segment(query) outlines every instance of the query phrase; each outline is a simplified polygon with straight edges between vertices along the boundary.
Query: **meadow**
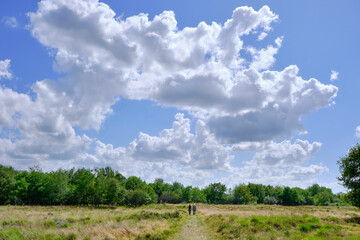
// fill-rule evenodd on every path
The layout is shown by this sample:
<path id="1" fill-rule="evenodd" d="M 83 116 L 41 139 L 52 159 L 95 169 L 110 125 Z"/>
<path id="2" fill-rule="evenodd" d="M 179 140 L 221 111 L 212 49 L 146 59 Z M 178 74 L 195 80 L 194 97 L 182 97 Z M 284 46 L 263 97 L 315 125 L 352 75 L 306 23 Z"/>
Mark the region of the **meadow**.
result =
<path id="1" fill-rule="evenodd" d="M 60 206 L 0 206 L 0 239 L 56 239 L 61 240 L 82 239 L 106 240 L 115 239 L 224 239 L 360 239 L 360 210 L 354 207 L 320 206 L 298 206 L 294 207 L 261 205 L 220 205 L 198 204 L 196 216 L 188 216 L 187 205 L 181 204 L 154 204 L 140 207 L 96 207 Z"/>

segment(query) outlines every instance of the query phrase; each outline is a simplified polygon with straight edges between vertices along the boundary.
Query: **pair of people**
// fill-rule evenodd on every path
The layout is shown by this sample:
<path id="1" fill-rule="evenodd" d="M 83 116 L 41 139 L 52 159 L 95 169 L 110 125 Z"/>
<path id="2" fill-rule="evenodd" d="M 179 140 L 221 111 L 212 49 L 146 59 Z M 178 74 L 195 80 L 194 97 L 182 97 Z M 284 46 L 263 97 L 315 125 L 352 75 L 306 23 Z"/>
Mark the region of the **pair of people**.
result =
<path id="1" fill-rule="evenodd" d="M 191 207 L 191 204 L 189 204 L 188 209 L 189 215 L 191 215 L 191 209 L 193 209 L 193 215 L 195 215 L 196 211 L 196 206 L 194 202 L 193 207 Z"/>

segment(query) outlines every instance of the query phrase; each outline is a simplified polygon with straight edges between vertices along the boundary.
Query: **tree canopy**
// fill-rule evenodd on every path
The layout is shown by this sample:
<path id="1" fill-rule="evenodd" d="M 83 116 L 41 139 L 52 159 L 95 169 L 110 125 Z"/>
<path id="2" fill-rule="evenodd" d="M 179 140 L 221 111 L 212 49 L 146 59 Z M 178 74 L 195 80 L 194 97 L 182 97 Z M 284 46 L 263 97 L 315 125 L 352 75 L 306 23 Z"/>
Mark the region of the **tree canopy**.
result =
<path id="1" fill-rule="evenodd" d="M 314 184 L 306 189 L 266 185 L 250 183 L 236 185 L 232 190 L 220 182 L 211 183 L 203 188 L 186 186 L 179 182 L 167 183 L 161 178 L 155 179 L 153 183 L 148 183 L 136 176 L 131 176 L 127 178 L 120 173 L 108 167 L 104 168 L 88 169 L 83 168 L 66 170 L 61 169 L 50 172 L 44 172 L 38 168 L 32 168 L 27 171 L 17 171 L 11 167 L 0 166 L 0 204 L 57 205 L 90 205 L 94 206 L 105 205 L 128 205 L 135 206 L 153 203 L 200 203 L 223 204 L 268 204 L 297 205 L 333 205 L 346 204 L 346 194 L 333 195 L 331 189 Z"/>
<path id="2" fill-rule="evenodd" d="M 355 206 L 360 207 L 360 146 L 358 143 L 356 146 L 350 149 L 347 155 L 339 160 L 338 162 L 340 170 L 340 176 L 338 180 L 342 181 L 344 187 L 348 188 L 350 190 L 347 196 L 351 203 Z"/>

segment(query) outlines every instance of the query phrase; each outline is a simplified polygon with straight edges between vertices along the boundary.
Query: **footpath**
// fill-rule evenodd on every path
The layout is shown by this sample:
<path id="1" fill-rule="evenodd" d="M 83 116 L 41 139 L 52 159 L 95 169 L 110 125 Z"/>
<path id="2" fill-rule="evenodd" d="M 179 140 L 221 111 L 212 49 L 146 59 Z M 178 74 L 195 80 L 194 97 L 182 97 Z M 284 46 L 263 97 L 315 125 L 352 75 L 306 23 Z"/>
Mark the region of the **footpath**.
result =
<path id="1" fill-rule="evenodd" d="M 206 229 L 204 227 L 201 219 L 196 215 L 190 215 L 192 216 L 187 216 L 187 219 L 185 219 L 185 222 L 180 231 L 180 233 L 175 236 L 174 239 L 177 240 L 191 239 L 192 240 L 211 239 L 207 233 Z"/>

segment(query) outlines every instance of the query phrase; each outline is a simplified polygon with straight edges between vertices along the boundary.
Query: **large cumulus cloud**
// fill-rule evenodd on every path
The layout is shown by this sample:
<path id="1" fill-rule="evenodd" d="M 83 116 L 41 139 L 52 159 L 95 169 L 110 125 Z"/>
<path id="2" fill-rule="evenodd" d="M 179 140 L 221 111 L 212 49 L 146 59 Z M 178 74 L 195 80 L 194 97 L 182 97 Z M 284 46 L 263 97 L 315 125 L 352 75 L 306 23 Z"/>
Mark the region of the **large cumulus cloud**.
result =
<path id="1" fill-rule="evenodd" d="M 267 46 L 261 46 L 261 40 L 265 38 L 278 18 L 266 5 L 257 11 L 250 7 L 235 8 L 231 17 L 224 24 L 200 22 L 196 27 L 179 29 L 174 11 L 165 11 L 150 19 L 147 14 L 139 14 L 123 19 L 116 17 L 116 13 L 107 5 L 97 0 L 41 0 L 36 11 L 28 14 L 30 21 L 29 28 L 36 39 L 54 54 L 54 70 L 65 74 L 59 79 L 37 81 L 32 87 L 35 98 L 6 88 L 0 88 L 1 107 L 0 126 L 4 137 L 0 139 L 0 153 L 5 162 L 32 163 L 39 159 L 39 165 L 46 162 L 47 166 L 95 166 L 112 165 L 126 172 L 151 179 L 153 175 L 149 169 L 170 179 L 174 176 L 185 176 L 202 181 L 199 177 L 208 178 L 215 172 L 235 172 L 234 178 L 243 172 L 261 171 L 271 179 L 281 175 L 296 180 L 322 173 L 325 168 L 319 165 L 304 166 L 308 158 L 322 145 L 318 142 L 310 143 L 304 140 L 276 142 L 279 138 L 290 137 L 296 132 L 305 132 L 300 117 L 329 105 L 337 93 L 337 87 L 324 84 L 315 79 L 302 79 L 297 66 L 291 65 L 280 71 L 272 69 L 276 54 L 280 50 L 284 37 L 280 36 Z M 151 100 L 160 105 L 174 107 L 194 118 L 196 122 L 195 130 L 190 129 L 190 119 L 178 113 L 171 129 L 165 129 L 155 137 L 142 132 L 130 145 L 117 147 L 76 133 L 75 128 L 100 130 L 104 121 L 113 111 L 111 107 L 120 97 L 141 100 Z M 256 154 L 247 167 L 252 171 L 231 167 L 232 151 L 240 151 L 247 143 Z M 258 46 L 252 46 L 243 40 L 243 36 L 260 32 Z M 0 62 L 0 78 L 11 78 L 8 60 Z M 276 167 L 264 169 L 265 165 L 278 165 L 286 162 L 282 173 L 276 173 Z M 296 166 L 290 171 L 291 164 Z"/>

